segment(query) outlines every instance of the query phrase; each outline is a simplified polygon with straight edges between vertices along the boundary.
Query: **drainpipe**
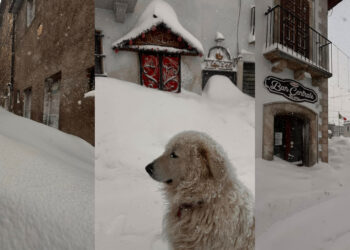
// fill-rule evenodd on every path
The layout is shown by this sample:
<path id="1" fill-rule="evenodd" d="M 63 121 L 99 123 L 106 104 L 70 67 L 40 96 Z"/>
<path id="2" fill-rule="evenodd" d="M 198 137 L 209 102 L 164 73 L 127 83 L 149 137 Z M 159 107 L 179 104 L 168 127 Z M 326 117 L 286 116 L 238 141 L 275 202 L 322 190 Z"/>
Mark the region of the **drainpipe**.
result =
<path id="1" fill-rule="evenodd" d="M 8 110 L 13 111 L 13 105 L 14 105 L 13 101 L 14 87 L 15 69 L 15 34 L 16 22 L 17 14 L 13 13 L 12 20 L 12 30 L 11 34 L 12 38 L 11 59 L 11 75 L 10 90 L 10 95 L 9 102 L 10 106 Z"/>

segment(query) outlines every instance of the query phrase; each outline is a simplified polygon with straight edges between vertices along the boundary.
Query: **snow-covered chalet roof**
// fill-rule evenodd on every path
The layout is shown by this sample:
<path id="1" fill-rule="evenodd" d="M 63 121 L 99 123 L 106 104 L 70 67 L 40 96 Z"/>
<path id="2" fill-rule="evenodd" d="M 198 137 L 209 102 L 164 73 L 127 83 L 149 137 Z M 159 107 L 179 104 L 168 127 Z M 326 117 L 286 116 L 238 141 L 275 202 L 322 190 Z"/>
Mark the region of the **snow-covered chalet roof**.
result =
<path id="1" fill-rule="evenodd" d="M 181 25 L 173 8 L 167 3 L 162 0 L 153 0 L 147 7 L 132 30 L 124 36 L 113 43 L 112 48 L 120 48 L 124 46 L 125 42 L 134 39 L 138 37 L 144 33 L 150 31 L 153 27 L 158 25 L 163 24 L 168 28 L 175 34 L 182 37 L 184 41 L 188 43 L 190 46 L 198 51 L 198 53 L 203 54 L 204 50 L 202 45 L 200 41 L 196 38 L 188 31 Z M 163 50 L 159 45 L 157 49 L 157 51 Z M 170 49 L 164 46 L 164 50 L 168 50 Z"/>

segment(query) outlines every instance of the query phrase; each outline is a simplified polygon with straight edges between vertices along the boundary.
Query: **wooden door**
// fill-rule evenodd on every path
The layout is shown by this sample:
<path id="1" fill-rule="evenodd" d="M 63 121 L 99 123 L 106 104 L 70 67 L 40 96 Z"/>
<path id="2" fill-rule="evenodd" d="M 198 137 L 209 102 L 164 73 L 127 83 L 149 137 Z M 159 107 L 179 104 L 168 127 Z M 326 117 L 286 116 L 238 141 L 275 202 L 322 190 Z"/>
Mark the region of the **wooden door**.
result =
<path id="1" fill-rule="evenodd" d="M 287 161 L 292 162 L 296 162 L 300 163 L 305 162 L 304 153 L 309 149 L 305 149 L 304 143 L 309 138 L 305 138 L 304 128 L 304 121 L 297 117 L 285 115 L 279 115 L 275 117 L 274 124 L 274 132 L 275 138 L 274 155 L 275 155 Z"/>
<path id="2" fill-rule="evenodd" d="M 166 91 L 173 92 L 179 92 L 180 88 L 180 73 L 179 75 L 180 69 L 180 58 L 177 56 L 162 56 L 162 66 L 161 64 L 162 72 L 162 89 Z"/>
<path id="3" fill-rule="evenodd" d="M 296 52 L 308 58 L 309 58 L 309 43 L 310 41 L 309 28 L 310 8 L 308 0 L 281 0 L 281 14 L 280 31 L 281 43 L 286 46 L 292 49 Z"/>
<path id="4" fill-rule="evenodd" d="M 159 88 L 160 86 L 160 71 L 159 56 L 155 54 L 141 54 L 141 77 L 142 85 L 143 85 L 150 88 Z"/>

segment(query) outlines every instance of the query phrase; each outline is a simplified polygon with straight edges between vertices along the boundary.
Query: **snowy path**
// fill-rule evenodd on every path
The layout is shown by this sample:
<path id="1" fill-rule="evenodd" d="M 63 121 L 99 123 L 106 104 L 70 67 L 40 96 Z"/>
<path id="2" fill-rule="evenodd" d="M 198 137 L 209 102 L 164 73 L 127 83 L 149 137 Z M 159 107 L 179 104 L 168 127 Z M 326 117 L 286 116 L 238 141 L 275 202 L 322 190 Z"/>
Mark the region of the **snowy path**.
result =
<path id="1" fill-rule="evenodd" d="M 160 190 L 160 185 L 149 177 L 144 167 L 162 153 L 165 145 L 170 138 L 177 133 L 184 130 L 197 130 L 206 132 L 221 144 L 227 152 L 230 159 L 236 167 L 239 178 L 254 192 L 254 100 L 243 94 L 222 76 L 213 80 L 217 87 L 210 90 L 202 96 L 184 91 L 180 95 L 146 88 L 135 84 L 107 78 L 97 78 L 96 104 L 97 114 L 96 134 L 97 138 L 96 157 L 96 223 L 95 227 L 96 235 L 96 249 L 110 250 L 115 249 L 132 250 L 136 249 L 151 250 L 168 250 L 166 241 L 162 237 L 162 220 L 165 208 L 165 201 Z"/>
<path id="2" fill-rule="evenodd" d="M 287 249 L 297 249 L 304 250 L 322 249 L 327 250 L 332 249 L 349 250 L 350 222 L 348 214 L 350 203 L 350 170 L 349 166 L 350 158 L 350 138 L 333 138 L 330 142 L 329 148 L 330 164 L 319 164 L 311 168 L 300 168 L 277 159 L 272 162 L 257 160 L 256 174 L 257 198 L 256 202 L 257 234 L 257 249 L 262 250 Z"/>
<path id="3" fill-rule="evenodd" d="M 30 120 L 11 114 L 0 108 L 0 245 L 2 250 L 15 250 L 19 249 L 34 250 L 66 250 L 93 249 L 93 216 L 94 182 L 93 173 L 94 155 L 92 146 L 78 138 L 61 132 Z"/>

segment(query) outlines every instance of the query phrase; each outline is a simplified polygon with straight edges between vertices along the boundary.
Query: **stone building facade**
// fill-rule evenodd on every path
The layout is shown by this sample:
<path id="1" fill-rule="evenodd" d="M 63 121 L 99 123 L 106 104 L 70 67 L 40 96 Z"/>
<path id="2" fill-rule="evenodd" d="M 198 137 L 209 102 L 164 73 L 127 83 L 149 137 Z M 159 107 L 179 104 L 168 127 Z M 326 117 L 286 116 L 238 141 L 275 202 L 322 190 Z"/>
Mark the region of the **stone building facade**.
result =
<path id="1" fill-rule="evenodd" d="M 14 59 L 11 65 L 12 69 L 12 81 L 8 81 L 11 77 L 0 82 L 3 89 L 6 82 L 11 83 L 10 101 L 11 99 L 10 110 L 18 115 L 23 116 L 48 125 L 70 134 L 78 136 L 94 145 L 94 97 L 84 97 L 85 93 L 94 89 L 93 69 L 94 65 L 94 0 L 85 1 L 81 0 L 74 1 L 66 0 L 59 1 L 49 0 L 6 0 L 1 3 L 5 11 L 3 17 L 8 16 L 12 19 L 14 31 Z M 11 28 L 11 20 L 6 24 L 2 24 L 1 33 Z M 12 47 L 6 46 L 5 51 L 10 51 Z M 1 61 L 5 56 L 1 55 Z"/>
<path id="2" fill-rule="evenodd" d="M 10 91 L 11 73 L 12 51 L 12 16 L 9 12 L 9 4 L 10 0 L 2 0 L 0 6 L 0 105 L 8 110 L 10 107 Z"/>
<path id="3" fill-rule="evenodd" d="M 237 87 L 247 94 L 254 95 L 255 62 L 254 55 L 255 31 L 255 15 L 254 0 L 219 0 L 214 2 L 209 0 L 197 0 L 189 1 L 183 4 L 183 0 L 162 0 L 175 12 L 180 24 L 201 43 L 203 48 L 202 55 L 193 56 L 181 55 L 180 63 L 181 73 L 181 88 L 201 94 L 206 81 L 205 68 L 210 51 L 216 44 L 217 32 L 221 33 L 225 39 L 221 45 L 230 52 L 230 60 L 233 64 L 234 77 L 230 78 Z M 154 0 L 95 0 L 95 27 L 97 36 L 96 40 L 101 44 L 96 48 L 97 60 L 99 64 L 97 75 L 115 78 L 135 83 L 140 83 L 141 74 L 140 68 L 139 51 L 130 52 L 130 48 L 135 46 L 133 39 L 129 48 L 124 47 L 116 53 L 113 48 L 116 41 L 138 28 L 138 20 Z M 231 72 L 227 73 L 231 77 Z M 169 47 L 168 52 L 172 51 Z M 221 74 L 224 72 L 216 72 Z"/>
<path id="4" fill-rule="evenodd" d="M 301 166 L 311 166 L 319 161 L 328 162 L 328 78 L 332 76 L 329 60 L 331 56 L 331 42 L 327 38 L 328 11 L 341 1 L 307 0 L 296 1 L 288 0 L 267 0 L 256 2 L 257 17 L 256 62 L 259 66 L 256 75 L 256 90 L 257 94 L 256 103 L 256 156 L 269 160 L 278 157 Z"/>

